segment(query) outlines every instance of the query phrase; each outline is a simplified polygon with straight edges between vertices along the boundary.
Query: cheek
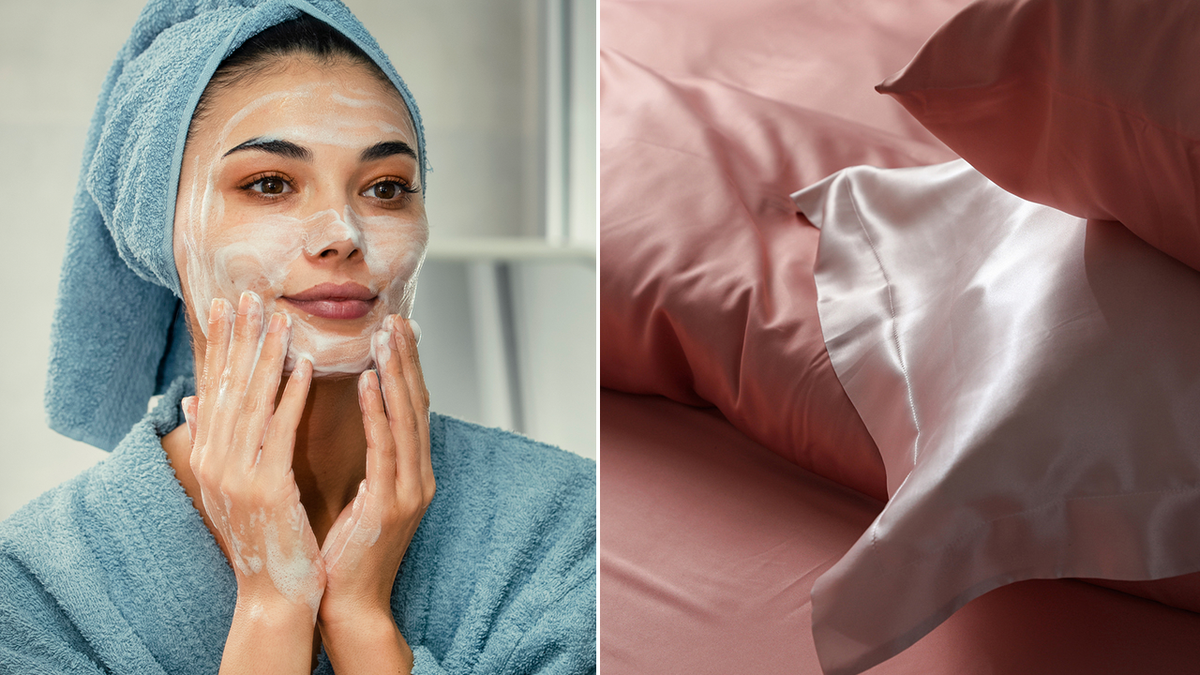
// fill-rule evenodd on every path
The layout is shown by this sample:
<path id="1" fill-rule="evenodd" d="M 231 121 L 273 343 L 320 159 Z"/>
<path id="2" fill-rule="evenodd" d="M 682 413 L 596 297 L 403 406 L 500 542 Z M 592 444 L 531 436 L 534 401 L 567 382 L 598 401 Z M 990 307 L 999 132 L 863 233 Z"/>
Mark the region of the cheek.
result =
<path id="1" fill-rule="evenodd" d="M 187 246 L 187 264 L 191 298 L 202 327 L 207 327 L 207 311 L 214 297 L 223 297 L 236 306 L 242 290 L 253 290 L 265 299 L 280 294 L 290 265 L 302 256 L 303 238 L 296 219 L 276 216 L 245 223 L 219 222 L 192 232 L 192 245 Z"/>
<path id="2" fill-rule="evenodd" d="M 388 279 L 391 285 L 404 285 L 416 274 L 423 259 L 428 237 L 428 228 L 423 220 L 417 222 L 398 223 L 393 219 L 366 219 L 362 224 L 361 229 L 366 246 L 365 261 L 373 277 L 377 279 Z"/>

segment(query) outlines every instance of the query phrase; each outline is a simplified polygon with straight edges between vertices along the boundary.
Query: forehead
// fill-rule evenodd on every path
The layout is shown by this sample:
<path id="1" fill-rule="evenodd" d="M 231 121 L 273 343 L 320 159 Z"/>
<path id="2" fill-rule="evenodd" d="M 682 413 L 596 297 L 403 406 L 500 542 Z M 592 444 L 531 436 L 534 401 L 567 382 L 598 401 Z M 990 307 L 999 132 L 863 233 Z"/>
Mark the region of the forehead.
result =
<path id="1" fill-rule="evenodd" d="M 236 81 L 217 92 L 197 132 L 214 143 L 241 142 L 248 138 L 267 135 L 302 143 L 338 145 L 357 147 L 376 142 L 382 138 L 405 141 L 415 147 L 416 137 L 410 117 L 398 91 L 382 82 L 363 65 L 343 60 L 330 64 L 320 64 L 308 57 L 289 57 L 273 67 Z"/>

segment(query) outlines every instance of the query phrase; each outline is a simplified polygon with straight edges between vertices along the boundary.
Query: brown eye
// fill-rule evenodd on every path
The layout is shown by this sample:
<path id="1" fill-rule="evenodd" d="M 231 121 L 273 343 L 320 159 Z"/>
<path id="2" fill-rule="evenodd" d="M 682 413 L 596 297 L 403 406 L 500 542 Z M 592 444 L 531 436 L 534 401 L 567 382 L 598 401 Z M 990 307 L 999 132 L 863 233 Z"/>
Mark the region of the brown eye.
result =
<path id="1" fill-rule="evenodd" d="M 267 195 L 275 196 L 293 192 L 293 189 L 286 179 L 280 176 L 264 176 L 244 186 L 243 189 L 252 191 Z"/>
<path id="2" fill-rule="evenodd" d="M 397 196 L 400 191 L 397 183 L 390 181 L 386 181 L 374 185 L 369 191 L 374 197 L 385 200 L 390 200 Z"/>
<path id="3" fill-rule="evenodd" d="M 405 196 L 417 193 L 418 189 L 409 187 L 404 181 L 392 179 L 384 179 L 373 184 L 363 192 L 362 196 L 379 200 L 397 206 L 403 205 L 407 201 Z"/>

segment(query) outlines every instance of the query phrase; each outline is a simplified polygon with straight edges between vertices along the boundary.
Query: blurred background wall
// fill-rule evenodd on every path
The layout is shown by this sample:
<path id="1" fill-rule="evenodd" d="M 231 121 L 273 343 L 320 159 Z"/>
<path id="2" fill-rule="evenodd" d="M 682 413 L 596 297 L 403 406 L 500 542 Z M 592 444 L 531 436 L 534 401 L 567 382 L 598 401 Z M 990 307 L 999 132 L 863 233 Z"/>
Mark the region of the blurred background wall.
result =
<path id="1" fill-rule="evenodd" d="M 430 250 L 419 284 L 414 316 L 423 328 L 421 355 L 434 410 L 483 424 L 506 428 L 593 458 L 596 452 L 595 0 L 351 0 L 347 2 L 382 45 L 416 96 L 425 120 L 430 162 L 427 207 L 431 228 Z M 0 228 L 8 257 L 0 266 L 0 518 L 5 518 L 29 499 L 97 462 L 107 454 L 47 429 L 42 406 L 48 339 L 66 231 L 87 126 L 103 78 L 142 6 L 141 0 L 51 0 L 35 3 L 0 0 Z"/>

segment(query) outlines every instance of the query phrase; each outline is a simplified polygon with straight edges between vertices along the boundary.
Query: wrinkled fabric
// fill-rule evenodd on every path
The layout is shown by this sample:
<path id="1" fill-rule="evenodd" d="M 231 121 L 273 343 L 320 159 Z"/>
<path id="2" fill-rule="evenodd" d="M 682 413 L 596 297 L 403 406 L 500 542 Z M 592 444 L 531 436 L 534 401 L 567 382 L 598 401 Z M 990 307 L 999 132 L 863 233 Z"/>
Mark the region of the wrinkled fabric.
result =
<path id="1" fill-rule="evenodd" d="M 751 0 L 735 3 L 701 0 L 630 1 L 606 0 L 600 4 L 600 317 L 601 386 L 634 393 L 657 393 L 687 404 L 716 406 L 741 431 L 792 462 L 879 499 L 886 497 L 882 464 L 870 438 L 833 374 L 820 333 L 812 275 L 818 233 L 797 217 L 788 195 L 840 168 L 865 163 L 894 167 L 938 163 L 955 157 L 891 101 L 872 92 L 873 83 L 906 61 L 930 32 L 962 5 L 961 0 L 922 3 L 864 0 L 797 5 L 789 0 Z"/>
<path id="2" fill-rule="evenodd" d="M 835 371 L 883 455 L 891 500 L 865 534 L 813 587 L 813 634 L 827 675 L 856 674 L 907 647 L 971 599 L 1004 584 L 1028 578 L 1089 577 L 1136 580 L 1166 577 L 1200 571 L 1195 527 L 1200 517 L 1200 319 L 1200 274 L 1141 241 L 1118 223 L 1082 219 L 1012 196 L 960 160 L 930 167 L 891 170 L 850 168 L 794 195 L 797 207 L 822 230 L 816 272 L 822 330 Z"/>
<path id="3" fill-rule="evenodd" d="M 1200 0 L 1133 2 L 1126 0 L 981 0 L 962 10 L 934 34 L 906 68 L 885 80 L 877 89 L 896 98 L 923 125 L 993 181 L 1017 195 L 1082 217 L 1119 221 L 1155 247 L 1200 270 L 1200 74 Z"/>
<path id="4" fill-rule="evenodd" d="M 882 506 L 786 462 L 739 433 L 714 410 L 693 408 L 661 398 L 601 390 L 600 537 L 600 672 L 604 675 L 694 675 L 698 673 L 752 673 L 756 675 L 819 675 L 821 669 L 813 642 L 810 591 L 816 578 L 838 560 L 869 525 Z M 1194 675 L 1200 659 L 1200 616 L 1071 579 L 1019 581 L 976 598 L 904 652 L 868 671 L 873 675 Z"/>

